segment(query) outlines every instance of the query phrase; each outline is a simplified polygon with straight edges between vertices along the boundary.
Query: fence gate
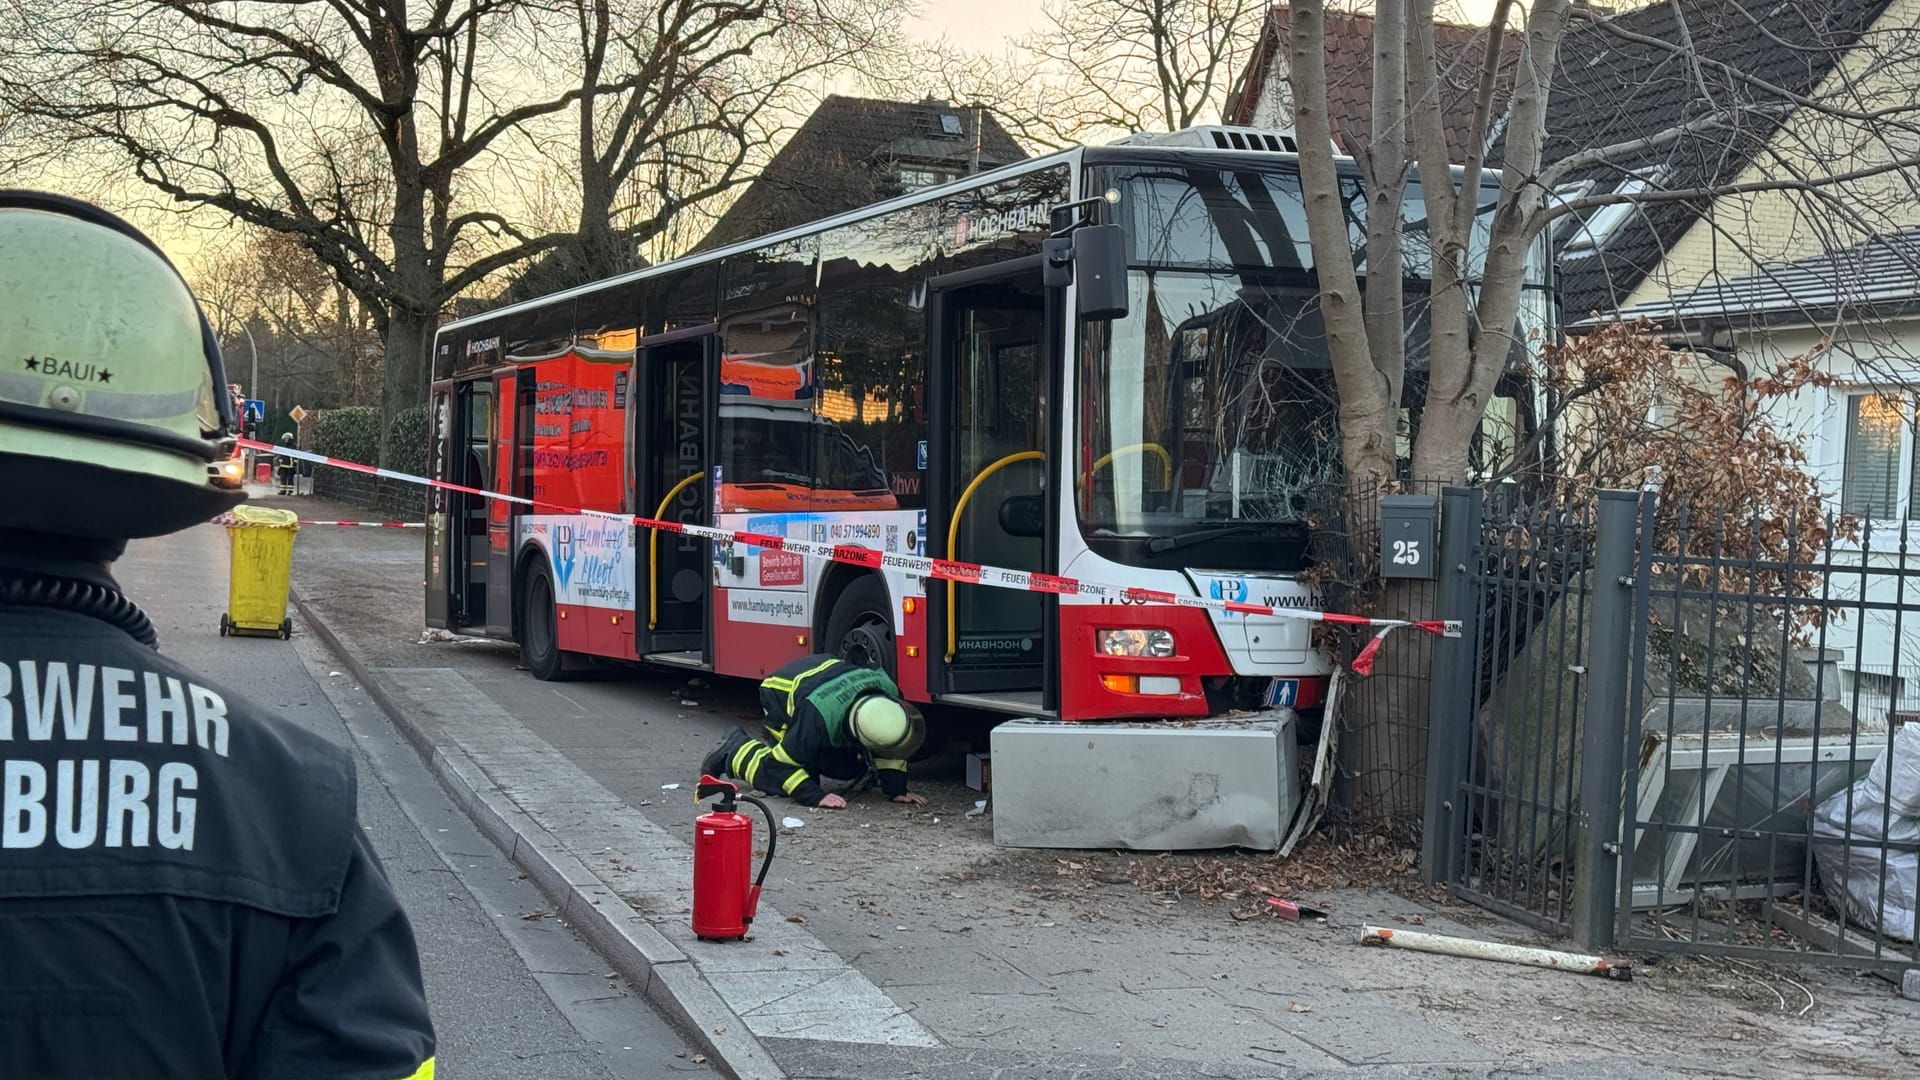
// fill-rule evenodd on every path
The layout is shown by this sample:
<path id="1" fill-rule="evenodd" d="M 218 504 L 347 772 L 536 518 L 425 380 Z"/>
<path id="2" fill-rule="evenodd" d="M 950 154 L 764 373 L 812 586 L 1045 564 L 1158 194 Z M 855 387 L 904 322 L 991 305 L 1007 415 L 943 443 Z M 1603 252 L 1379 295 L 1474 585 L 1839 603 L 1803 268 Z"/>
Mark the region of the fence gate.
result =
<path id="1" fill-rule="evenodd" d="M 1607 588 L 1599 563 L 1601 522 L 1594 506 L 1514 507 L 1470 489 L 1449 489 L 1444 500 L 1441 603 L 1444 617 L 1461 619 L 1465 637 L 1437 658 L 1434 681 L 1429 824 L 1425 854 L 1430 875 L 1448 881 L 1457 895 L 1523 922 L 1564 933 L 1576 930 L 1581 847 L 1588 840 L 1582 817 L 1583 770 L 1595 764 L 1583 751 L 1595 706 L 1608 709 L 1607 692 L 1589 676 L 1588 652 L 1609 638 L 1618 641 L 1622 605 L 1617 582 Z M 1607 515 L 1618 532 L 1618 512 Z"/>

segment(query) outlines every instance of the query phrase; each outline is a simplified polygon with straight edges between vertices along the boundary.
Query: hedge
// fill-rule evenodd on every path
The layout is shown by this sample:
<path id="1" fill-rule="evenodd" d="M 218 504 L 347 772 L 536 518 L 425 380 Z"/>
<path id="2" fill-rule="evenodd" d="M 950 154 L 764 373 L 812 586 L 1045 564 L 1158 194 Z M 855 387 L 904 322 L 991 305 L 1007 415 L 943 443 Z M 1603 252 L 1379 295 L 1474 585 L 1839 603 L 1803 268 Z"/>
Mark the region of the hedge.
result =
<path id="1" fill-rule="evenodd" d="M 314 466 L 314 493 L 369 508 L 391 519 L 419 520 L 425 495 L 418 485 L 372 477 L 328 466 Z M 381 411 L 378 407 L 357 406 L 322 411 L 314 420 L 310 449 L 316 453 L 362 463 L 377 462 Z M 415 406 L 396 415 L 391 431 L 387 468 L 415 475 L 425 475 L 429 426 L 426 406 Z"/>

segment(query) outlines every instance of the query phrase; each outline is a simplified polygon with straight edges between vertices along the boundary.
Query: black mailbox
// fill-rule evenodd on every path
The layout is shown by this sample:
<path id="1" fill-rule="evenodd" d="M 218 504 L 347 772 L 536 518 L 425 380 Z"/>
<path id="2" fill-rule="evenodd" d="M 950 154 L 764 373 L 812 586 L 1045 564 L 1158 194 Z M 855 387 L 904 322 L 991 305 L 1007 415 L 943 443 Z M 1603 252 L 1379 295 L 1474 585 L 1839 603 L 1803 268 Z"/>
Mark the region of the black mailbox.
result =
<path id="1" fill-rule="evenodd" d="M 1380 516 L 1382 577 L 1390 579 L 1434 580 L 1437 576 L 1439 497 L 1434 495 L 1388 495 L 1382 497 Z"/>

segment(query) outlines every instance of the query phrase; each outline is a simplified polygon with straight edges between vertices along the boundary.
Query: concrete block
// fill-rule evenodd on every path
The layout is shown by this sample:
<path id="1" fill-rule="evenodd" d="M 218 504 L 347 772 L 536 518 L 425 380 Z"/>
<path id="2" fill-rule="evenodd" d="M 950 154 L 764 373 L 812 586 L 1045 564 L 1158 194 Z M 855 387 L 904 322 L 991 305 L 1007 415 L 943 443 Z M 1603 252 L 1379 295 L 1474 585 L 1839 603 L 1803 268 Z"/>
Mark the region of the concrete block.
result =
<path id="1" fill-rule="evenodd" d="M 1920 968 L 1909 968 L 1903 973 L 1902 990 L 1902 996 L 1912 1001 L 1920 1002 Z"/>
<path id="2" fill-rule="evenodd" d="M 1238 846 L 1258 850 L 1277 850 L 1300 797 L 1292 715 L 1284 713 L 1255 720 L 1143 723 L 1079 723 L 1025 719 L 1003 723 L 992 731 L 994 839 L 1000 846 L 1046 848 L 1122 848 L 1148 850 L 1188 850 Z"/>

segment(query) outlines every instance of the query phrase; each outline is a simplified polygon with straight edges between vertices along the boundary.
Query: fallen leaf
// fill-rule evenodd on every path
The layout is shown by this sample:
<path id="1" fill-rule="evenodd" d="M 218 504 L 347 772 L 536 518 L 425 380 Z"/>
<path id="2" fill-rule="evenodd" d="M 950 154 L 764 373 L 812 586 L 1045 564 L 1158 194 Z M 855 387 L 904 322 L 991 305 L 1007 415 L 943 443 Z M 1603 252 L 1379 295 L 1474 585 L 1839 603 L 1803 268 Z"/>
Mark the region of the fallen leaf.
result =
<path id="1" fill-rule="evenodd" d="M 771 952 L 776 956 L 783 956 L 787 955 L 787 950 L 783 949 L 775 949 Z"/>
<path id="2" fill-rule="evenodd" d="M 786 921 L 793 923 L 805 923 L 807 920 L 803 914 L 797 912 L 786 917 Z"/>
<path id="3" fill-rule="evenodd" d="M 714 1030 L 714 1034 L 725 1034 L 727 1029 L 726 1025 L 719 1025 Z"/>
<path id="4" fill-rule="evenodd" d="M 1306 1013 L 1310 1011 L 1310 1007 L 1297 1002 L 1289 1003 L 1289 1011 L 1293 1013 Z"/>
<path id="5" fill-rule="evenodd" d="M 543 911 L 531 911 L 522 914 L 521 918 L 525 921 L 536 921 L 546 918 L 548 913 Z"/>
<path id="6" fill-rule="evenodd" d="M 617 972 L 610 971 L 605 974 L 604 978 L 612 979 L 617 977 Z"/>
<path id="7" fill-rule="evenodd" d="M 690 1059 L 693 1064 L 703 1064 L 706 1062 L 706 1058 L 704 1054 L 696 1054 Z"/>

